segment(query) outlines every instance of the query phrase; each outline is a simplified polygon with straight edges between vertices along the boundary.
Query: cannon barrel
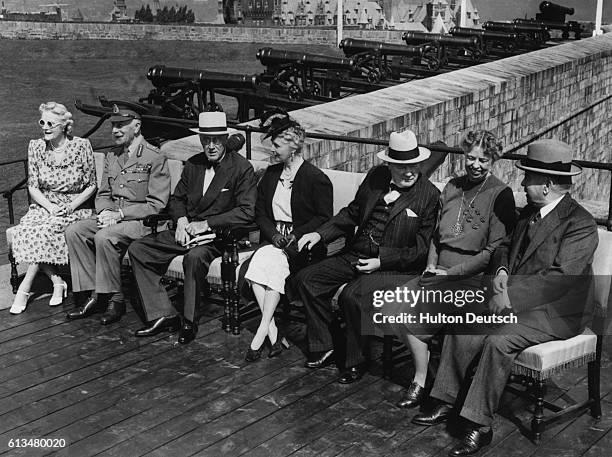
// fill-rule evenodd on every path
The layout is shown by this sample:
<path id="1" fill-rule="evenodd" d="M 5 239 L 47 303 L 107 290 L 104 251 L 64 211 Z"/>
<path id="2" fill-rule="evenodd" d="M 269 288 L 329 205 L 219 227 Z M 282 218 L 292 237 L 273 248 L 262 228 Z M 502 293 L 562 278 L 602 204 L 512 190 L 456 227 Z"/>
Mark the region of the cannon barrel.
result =
<path id="1" fill-rule="evenodd" d="M 402 44 L 389 43 L 374 41 L 347 38 L 342 40 L 339 46 L 348 57 L 360 53 L 366 53 L 377 52 L 383 55 L 398 56 L 419 56 L 423 54 L 424 50 L 422 46 L 409 46 Z"/>
<path id="2" fill-rule="evenodd" d="M 264 66 L 273 66 L 285 64 L 295 64 L 313 68 L 328 69 L 352 69 L 354 65 L 353 59 L 334 57 L 323 55 L 303 53 L 293 51 L 279 50 L 271 48 L 263 48 L 258 50 L 256 56 Z"/>
<path id="3" fill-rule="evenodd" d="M 203 70 L 169 67 L 162 65 L 158 65 L 150 68 L 147 74 L 147 77 L 155 87 L 164 87 L 171 84 L 191 81 L 196 82 L 203 88 L 244 88 L 255 89 L 259 83 L 257 75 L 245 75 L 226 73 L 205 71 Z"/>
<path id="4" fill-rule="evenodd" d="M 574 21 L 566 22 L 559 22 L 543 20 L 531 19 L 515 19 L 513 22 L 516 24 L 536 24 L 547 28 L 551 30 L 570 30 L 579 29 L 580 27 L 578 23 Z"/>
<path id="5" fill-rule="evenodd" d="M 478 36 L 458 36 L 443 34 L 436 34 L 421 32 L 406 32 L 402 34 L 402 39 L 409 45 L 432 43 L 432 42 L 451 47 L 476 47 L 480 45 Z"/>
<path id="6" fill-rule="evenodd" d="M 518 35 L 513 32 L 508 32 L 487 30 L 457 27 L 452 27 L 450 33 L 454 36 L 477 36 L 481 37 L 485 41 L 500 41 L 504 40 L 509 41 L 515 41 L 518 39 Z"/>
<path id="7" fill-rule="evenodd" d="M 526 23 L 512 23 L 502 22 L 488 21 L 483 24 L 483 29 L 487 30 L 496 31 L 511 31 L 521 33 L 546 33 L 548 30 L 548 28 L 542 25 L 535 23 L 528 24 Z"/>
<path id="8" fill-rule="evenodd" d="M 574 8 L 565 7 L 548 1 L 544 1 L 540 3 L 539 8 L 542 13 L 547 13 L 573 15 L 575 11 L 574 12 Z"/>

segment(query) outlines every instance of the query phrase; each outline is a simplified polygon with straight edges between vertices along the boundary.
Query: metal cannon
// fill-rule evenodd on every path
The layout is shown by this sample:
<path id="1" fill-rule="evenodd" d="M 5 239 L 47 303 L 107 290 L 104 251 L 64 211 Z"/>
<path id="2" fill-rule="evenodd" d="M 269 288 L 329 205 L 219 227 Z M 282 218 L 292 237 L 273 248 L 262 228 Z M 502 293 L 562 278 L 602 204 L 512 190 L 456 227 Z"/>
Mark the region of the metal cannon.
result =
<path id="1" fill-rule="evenodd" d="M 274 67 L 286 65 L 298 65 L 304 67 L 326 69 L 351 70 L 354 68 L 354 62 L 350 59 L 329 56 L 316 54 L 302 53 L 294 51 L 279 50 L 271 48 L 263 48 L 258 50 L 256 57 L 265 67 Z"/>
<path id="2" fill-rule="evenodd" d="M 362 76 L 372 83 L 376 83 L 388 79 L 399 79 L 402 74 L 395 70 L 405 64 L 419 65 L 424 63 L 429 70 L 437 70 L 440 66 L 440 62 L 437 58 L 435 47 L 427 45 L 413 46 L 391 43 L 347 38 L 342 40 L 339 46 L 347 56 L 349 56 L 355 61 L 355 65 L 361 70 Z M 389 58 L 394 58 L 392 62 Z"/>
<path id="3" fill-rule="evenodd" d="M 568 39 L 571 33 L 573 33 L 576 40 L 580 40 L 582 32 L 584 31 L 578 22 L 574 21 L 564 22 L 556 22 L 547 20 L 529 19 L 515 19 L 513 22 L 516 24 L 534 24 L 539 25 L 545 27 L 549 30 L 557 30 L 562 32 L 562 39 Z"/>
<path id="4" fill-rule="evenodd" d="M 481 38 L 477 36 L 456 36 L 448 34 L 436 34 L 421 32 L 406 32 L 402 34 L 402 39 L 409 45 L 419 45 L 428 44 L 434 46 L 438 49 L 438 58 L 444 66 L 448 61 L 447 49 L 454 49 L 457 56 L 466 56 L 470 58 L 475 62 L 480 61 L 484 54 L 484 50 Z"/>
<path id="5" fill-rule="evenodd" d="M 483 24 L 483 29 L 491 31 L 513 32 L 518 34 L 520 42 L 528 47 L 540 47 L 551 38 L 548 27 L 534 23 L 516 23 L 502 22 L 488 21 Z"/>
<path id="6" fill-rule="evenodd" d="M 197 85 L 203 88 L 237 88 L 256 89 L 259 83 L 257 75 L 245 75 L 215 72 L 193 69 L 170 67 L 162 65 L 152 66 L 148 71 L 147 77 L 155 87 L 159 88 L 179 85 L 183 84 L 192 85 Z"/>
<path id="7" fill-rule="evenodd" d="M 220 89 L 238 89 L 254 91 L 260 82 L 258 76 L 252 75 L 245 75 L 215 72 L 193 69 L 170 67 L 158 65 L 150 68 L 147 73 L 147 77 L 154 87 L 146 98 L 140 100 L 146 100 L 148 104 L 159 106 L 159 116 L 187 119 L 197 119 L 200 112 L 205 111 L 223 111 L 222 106 L 216 102 L 215 95 Z"/>
<path id="8" fill-rule="evenodd" d="M 518 33 L 468 28 L 458 27 L 452 27 L 449 32 L 452 36 L 475 36 L 480 38 L 485 48 L 491 47 L 495 47 L 503 49 L 507 51 L 511 51 L 518 47 L 519 41 Z"/>
<path id="9" fill-rule="evenodd" d="M 291 100 L 302 100 L 306 98 L 324 97 L 331 92 L 335 95 L 340 91 L 336 81 L 347 79 L 356 69 L 353 59 L 267 48 L 258 49 L 256 57 L 267 68 L 263 76 L 270 85 L 270 91 L 283 93 Z"/>
<path id="10" fill-rule="evenodd" d="M 564 23 L 566 20 L 566 15 L 574 15 L 574 8 L 565 7 L 548 1 L 544 1 L 539 4 L 540 13 L 536 13 L 536 20 L 556 22 Z"/>

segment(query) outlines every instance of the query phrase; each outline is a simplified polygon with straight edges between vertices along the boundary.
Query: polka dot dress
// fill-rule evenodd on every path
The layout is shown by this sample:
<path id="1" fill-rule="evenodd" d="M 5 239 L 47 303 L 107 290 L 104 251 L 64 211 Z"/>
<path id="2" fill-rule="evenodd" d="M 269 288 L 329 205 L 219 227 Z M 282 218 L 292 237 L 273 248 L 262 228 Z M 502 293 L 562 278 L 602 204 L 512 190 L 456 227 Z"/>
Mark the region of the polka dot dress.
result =
<path id="1" fill-rule="evenodd" d="M 90 142 L 86 139 L 72 137 L 66 143 L 64 156 L 58 162 L 43 139 L 31 140 L 28 150 L 28 187 L 37 187 L 51 203 L 59 205 L 69 204 L 88 187 L 96 184 L 95 160 Z M 68 225 L 81 219 L 93 217 L 93 209 L 80 209 L 66 216 L 53 216 L 38 204 L 33 203 L 14 231 L 12 247 L 16 262 L 43 263 L 63 265 L 68 263 L 68 254 L 64 231 Z"/>

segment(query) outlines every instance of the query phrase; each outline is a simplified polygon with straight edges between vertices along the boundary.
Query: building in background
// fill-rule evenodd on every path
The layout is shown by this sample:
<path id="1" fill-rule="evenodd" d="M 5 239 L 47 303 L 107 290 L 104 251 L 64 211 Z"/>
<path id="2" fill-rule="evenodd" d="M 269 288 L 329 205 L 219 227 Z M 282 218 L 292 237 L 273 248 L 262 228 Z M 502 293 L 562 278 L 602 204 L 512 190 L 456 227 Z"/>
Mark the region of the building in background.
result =
<path id="1" fill-rule="evenodd" d="M 69 6 L 66 4 L 60 4 L 56 3 L 44 5 L 38 5 L 47 8 L 47 11 L 33 12 L 19 12 L 9 11 L 5 6 L 4 0 L 2 1 L 0 11 L 0 20 L 13 21 L 24 21 L 47 22 L 62 22 L 62 6 Z"/>
<path id="2" fill-rule="evenodd" d="M 125 0 L 114 0 L 113 4 L 113 8 L 110 14 L 112 22 L 130 22 L 134 19 L 127 15 L 127 6 Z"/>
<path id="3" fill-rule="evenodd" d="M 446 33 L 452 27 L 459 23 L 460 9 L 460 0 L 437 0 L 432 2 L 408 0 L 380 0 L 376 1 L 354 0 L 343 0 L 343 22 L 344 26 L 366 29 L 390 29 L 424 31 L 439 33 Z M 240 0 L 236 13 L 238 21 L 247 25 L 266 26 L 274 25 L 303 27 L 314 26 L 335 26 L 337 22 L 337 0 Z M 467 27 L 480 27 L 480 17 L 471 0 L 467 0 Z"/>

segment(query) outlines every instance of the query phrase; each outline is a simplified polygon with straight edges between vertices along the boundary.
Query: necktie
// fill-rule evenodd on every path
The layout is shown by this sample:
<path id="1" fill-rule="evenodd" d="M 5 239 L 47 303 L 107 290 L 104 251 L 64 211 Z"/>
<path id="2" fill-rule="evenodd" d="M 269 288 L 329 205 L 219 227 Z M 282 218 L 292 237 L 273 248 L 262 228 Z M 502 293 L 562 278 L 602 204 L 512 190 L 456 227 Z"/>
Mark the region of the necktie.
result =
<path id="1" fill-rule="evenodd" d="M 525 230 L 519 251 L 519 260 L 523 258 L 524 253 L 529 245 L 536 231 L 541 220 L 541 215 L 539 209 L 535 213 L 530 216 L 527 226 Z"/>

